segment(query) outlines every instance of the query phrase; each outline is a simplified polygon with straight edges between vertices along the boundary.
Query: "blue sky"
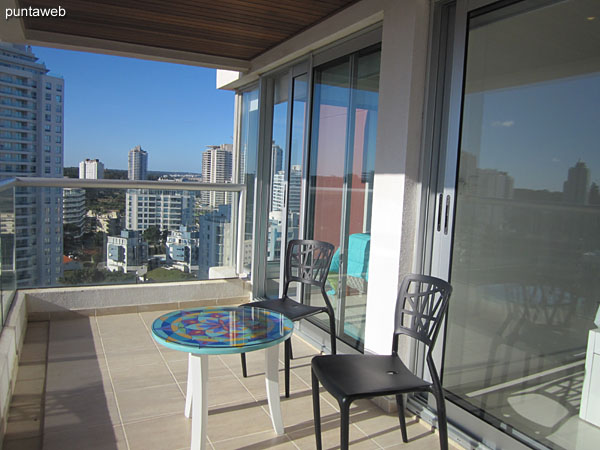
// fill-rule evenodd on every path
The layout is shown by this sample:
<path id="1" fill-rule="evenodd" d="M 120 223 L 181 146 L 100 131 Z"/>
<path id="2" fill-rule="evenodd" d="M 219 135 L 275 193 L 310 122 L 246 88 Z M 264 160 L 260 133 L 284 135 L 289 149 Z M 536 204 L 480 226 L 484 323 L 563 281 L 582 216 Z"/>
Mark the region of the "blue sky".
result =
<path id="1" fill-rule="evenodd" d="M 148 152 L 150 170 L 201 172 L 201 155 L 206 146 L 232 142 L 234 113 L 234 93 L 215 89 L 216 71 L 212 69 L 119 57 L 38 47 L 32 49 L 53 75 L 63 77 L 65 81 L 65 104 L 64 108 L 65 138 L 64 167 L 75 166 L 84 158 L 99 158 L 109 169 L 127 169 L 127 152 L 138 144 Z"/>
<path id="2" fill-rule="evenodd" d="M 467 95 L 465 104 L 475 109 L 474 117 L 482 119 L 480 124 L 476 119 L 463 135 L 463 150 L 478 155 L 479 167 L 505 171 L 515 179 L 515 188 L 562 191 L 569 169 L 579 161 L 585 162 L 590 171 L 590 182 L 600 183 L 600 73 L 594 72 L 589 74 L 555 79 L 548 81 Z M 481 141 L 476 137 L 481 131 Z"/>

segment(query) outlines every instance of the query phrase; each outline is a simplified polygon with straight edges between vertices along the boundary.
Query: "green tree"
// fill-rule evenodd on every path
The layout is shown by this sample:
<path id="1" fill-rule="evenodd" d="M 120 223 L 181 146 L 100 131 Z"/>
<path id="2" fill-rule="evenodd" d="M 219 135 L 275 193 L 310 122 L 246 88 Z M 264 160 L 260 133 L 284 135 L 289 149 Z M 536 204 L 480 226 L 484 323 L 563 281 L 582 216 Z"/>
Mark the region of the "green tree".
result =
<path id="1" fill-rule="evenodd" d="M 143 233 L 143 238 L 151 245 L 156 245 L 160 243 L 161 237 L 161 233 L 159 227 L 155 226 L 149 226 Z"/>

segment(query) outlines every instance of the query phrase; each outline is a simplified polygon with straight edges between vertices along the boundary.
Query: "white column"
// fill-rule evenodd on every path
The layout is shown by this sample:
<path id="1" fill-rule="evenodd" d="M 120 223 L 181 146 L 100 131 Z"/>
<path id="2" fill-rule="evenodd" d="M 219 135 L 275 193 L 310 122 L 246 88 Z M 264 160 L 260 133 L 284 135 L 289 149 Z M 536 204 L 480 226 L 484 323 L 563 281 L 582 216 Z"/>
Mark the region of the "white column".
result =
<path id="1" fill-rule="evenodd" d="M 279 362 L 278 358 L 279 352 L 279 344 L 265 349 L 265 377 L 266 387 L 269 409 L 274 429 L 277 435 L 283 435 L 284 431 L 281 411 L 280 400 L 278 366 Z"/>
<path id="2" fill-rule="evenodd" d="M 413 266 L 420 196 L 420 161 L 427 55 L 430 0 L 385 0 L 384 11 L 379 98 L 376 159 L 373 190 L 372 232 L 365 337 L 365 351 L 389 355 L 393 330 L 395 303 L 401 275 L 413 271 Z"/>

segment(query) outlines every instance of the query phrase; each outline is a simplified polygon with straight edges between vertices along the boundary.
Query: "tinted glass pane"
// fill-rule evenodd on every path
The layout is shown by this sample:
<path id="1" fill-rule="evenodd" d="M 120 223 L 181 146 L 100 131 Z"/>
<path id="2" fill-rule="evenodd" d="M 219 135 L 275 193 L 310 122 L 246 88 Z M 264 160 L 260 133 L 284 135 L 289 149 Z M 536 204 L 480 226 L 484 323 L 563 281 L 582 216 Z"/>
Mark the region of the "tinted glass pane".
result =
<path id="1" fill-rule="evenodd" d="M 593 448 L 600 438 L 600 429 L 579 418 L 589 329 L 596 328 L 593 322 L 600 297 L 600 153 L 598 145 L 600 138 L 600 3 L 588 0 L 554 2 L 542 9 L 522 10 L 523 3 L 470 20 L 463 117 L 451 277 L 455 289 L 450 305 L 443 382 L 461 405 L 479 411 L 496 424 L 503 422 L 551 447 Z"/>

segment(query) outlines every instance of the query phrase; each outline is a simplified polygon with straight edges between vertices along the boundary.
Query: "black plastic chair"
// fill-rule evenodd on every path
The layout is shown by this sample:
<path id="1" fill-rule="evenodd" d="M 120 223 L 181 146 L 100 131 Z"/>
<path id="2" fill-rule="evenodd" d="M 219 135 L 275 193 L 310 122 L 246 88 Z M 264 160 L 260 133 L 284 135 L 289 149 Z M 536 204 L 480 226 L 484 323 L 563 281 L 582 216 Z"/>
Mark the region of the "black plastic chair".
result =
<path id="1" fill-rule="evenodd" d="M 253 302 L 243 305 L 249 307 L 260 307 L 281 313 L 293 321 L 297 321 L 322 312 L 329 316 L 329 320 L 332 355 L 336 354 L 335 320 L 334 311 L 325 289 L 326 282 L 334 251 L 334 246 L 330 243 L 314 240 L 292 240 L 287 244 L 286 259 L 284 274 L 283 298 Z M 298 282 L 308 286 L 314 286 L 319 288 L 325 301 L 325 306 L 313 306 L 297 302 L 288 296 L 288 289 L 291 282 Z M 292 356 L 291 338 L 285 341 L 285 397 L 289 397 L 290 363 Z M 247 373 L 245 353 L 241 354 L 243 376 L 247 377 Z"/>
<path id="2" fill-rule="evenodd" d="M 358 399 L 390 395 L 395 395 L 403 441 L 408 443 L 404 411 L 404 402 L 402 394 L 413 392 L 430 392 L 436 397 L 440 443 L 441 449 L 448 450 L 447 425 L 444 398 L 440 380 L 432 358 L 432 350 L 447 307 L 452 288 L 447 282 L 433 277 L 421 275 L 409 275 L 403 280 L 397 299 L 395 317 L 395 323 L 391 355 L 339 355 L 317 356 L 312 359 L 312 386 L 315 432 L 317 449 L 322 449 L 321 434 L 319 392 L 319 382 L 338 400 L 341 416 L 341 450 L 348 449 L 349 441 L 349 409 L 352 402 Z M 423 343 L 428 347 L 426 359 L 431 376 L 432 382 L 428 382 L 415 375 L 403 364 L 398 356 L 398 335 L 406 335 Z"/>

